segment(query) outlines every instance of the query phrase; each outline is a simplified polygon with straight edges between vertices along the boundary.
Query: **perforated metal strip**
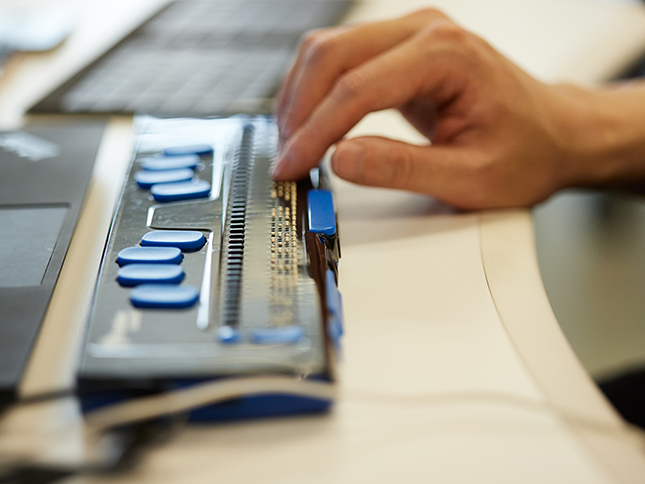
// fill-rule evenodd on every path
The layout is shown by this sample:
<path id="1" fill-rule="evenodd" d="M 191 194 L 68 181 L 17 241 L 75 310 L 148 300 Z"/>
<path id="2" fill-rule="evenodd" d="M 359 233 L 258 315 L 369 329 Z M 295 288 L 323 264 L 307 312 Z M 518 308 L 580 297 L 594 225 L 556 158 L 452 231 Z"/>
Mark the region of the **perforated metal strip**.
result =
<path id="1" fill-rule="evenodd" d="M 227 250 L 226 289 L 223 307 L 223 324 L 232 326 L 237 325 L 239 319 L 240 299 L 242 280 L 242 271 L 244 259 L 244 251 L 246 224 L 247 204 L 250 178 L 253 162 L 253 148 L 254 128 L 251 124 L 244 128 L 240 145 L 234 162 L 228 206 Z"/>

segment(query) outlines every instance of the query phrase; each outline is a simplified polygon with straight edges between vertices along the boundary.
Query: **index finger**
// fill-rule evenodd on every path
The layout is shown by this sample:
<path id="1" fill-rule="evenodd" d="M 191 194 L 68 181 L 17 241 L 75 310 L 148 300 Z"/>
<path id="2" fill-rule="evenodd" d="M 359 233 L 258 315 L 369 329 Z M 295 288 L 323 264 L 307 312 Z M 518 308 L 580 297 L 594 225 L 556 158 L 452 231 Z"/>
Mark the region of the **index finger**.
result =
<path id="1" fill-rule="evenodd" d="M 439 104 L 450 101 L 462 89 L 465 76 L 455 76 L 455 34 L 464 32 L 451 22 L 442 20 L 435 23 L 409 40 L 342 75 L 304 123 L 297 129 L 285 145 L 274 167 L 273 175 L 277 180 L 296 179 L 305 176 L 312 167 L 316 166 L 328 148 L 342 137 L 368 113 L 400 106 L 415 98 L 426 96 Z M 451 82 L 446 82 L 449 77 Z"/>
<path id="2" fill-rule="evenodd" d="M 352 26 L 317 30 L 308 34 L 304 39 L 294 64 L 287 75 L 278 95 L 276 106 L 276 114 L 279 122 L 281 139 L 286 141 L 311 113 L 315 107 L 329 92 L 340 75 L 362 63 L 401 43 L 415 34 L 433 20 L 446 18 L 444 14 L 434 9 L 424 9 L 397 19 Z"/>

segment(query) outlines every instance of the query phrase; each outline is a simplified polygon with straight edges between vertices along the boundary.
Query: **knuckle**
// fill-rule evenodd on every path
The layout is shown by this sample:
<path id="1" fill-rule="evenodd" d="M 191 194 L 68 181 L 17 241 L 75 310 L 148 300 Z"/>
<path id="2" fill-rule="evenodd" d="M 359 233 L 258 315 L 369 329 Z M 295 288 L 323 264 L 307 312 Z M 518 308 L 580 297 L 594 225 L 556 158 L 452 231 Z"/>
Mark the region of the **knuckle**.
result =
<path id="1" fill-rule="evenodd" d="M 498 177 L 498 173 L 496 159 L 492 157 L 483 157 L 472 161 L 468 168 L 471 180 L 476 184 L 482 186 L 487 186 L 493 182 Z"/>
<path id="2" fill-rule="evenodd" d="M 482 159 L 471 168 L 470 184 L 472 189 L 469 193 L 471 200 L 471 204 L 479 208 L 490 206 L 502 194 L 508 190 L 507 178 L 503 170 L 501 170 L 497 158 L 490 157 Z"/>
<path id="3" fill-rule="evenodd" d="M 391 155 L 392 165 L 391 182 L 393 187 L 410 189 L 413 188 L 414 181 L 414 160 L 413 155 L 407 147 L 403 146 L 399 146 L 399 148 Z"/>
<path id="4" fill-rule="evenodd" d="M 431 23 L 422 33 L 421 36 L 426 40 L 432 42 L 443 42 L 453 44 L 462 44 L 466 43 L 470 36 L 469 32 L 449 20 L 445 20 Z"/>
<path id="5" fill-rule="evenodd" d="M 301 50 L 310 50 L 313 45 L 317 43 L 319 38 L 322 34 L 322 31 L 319 29 L 315 30 L 311 30 L 304 33 L 301 39 Z"/>
<path id="6" fill-rule="evenodd" d="M 353 70 L 340 76 L 335 85 L 334 90 L 334 94 L 342 99 L 351 99 L 355 100 L 364 92 L 367 85 L 367 80 L 360 70 Z"/>
<path id="7" fill-rule="evenodd" d="M 303 38 L 301 50 L 304 52 L 307 62 L 311 64 L 317 64 L 332 56 L 337 46 L 336 36 L 334 34 L 334 29 L 322 29 L 309 32 Z"/>
<path id="8" fill-rule="evenodd" d="M 419 17 L 421 19 L 427 20 L 446 19 L 450 18 L 440 10 L 436 8 L 432 7 L 426 7 L 413 12 L 411 15 L 415 17 Z"/>

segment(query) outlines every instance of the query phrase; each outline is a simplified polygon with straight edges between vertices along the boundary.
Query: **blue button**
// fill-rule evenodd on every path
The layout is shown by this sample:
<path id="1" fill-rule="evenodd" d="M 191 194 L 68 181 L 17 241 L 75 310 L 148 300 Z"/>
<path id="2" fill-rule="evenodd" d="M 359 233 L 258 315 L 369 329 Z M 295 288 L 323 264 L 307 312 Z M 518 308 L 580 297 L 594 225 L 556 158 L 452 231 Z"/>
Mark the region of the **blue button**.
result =
<path id="1" fill-rule="evenodd" d="M 163 149 L 163 154 L 166 156 L 183 156 L 193 154 L 200 155 L 204 155 L 209 154 L 213 152 L 213 146 L 206 144 L 193 144 L 195 145 L 176 146 Z"/>
<path id="2" fill-rule="evenodd" d="M 201 248 L 205 242 L 205 238 L 202 232 L 196 231 L 159 230 L 149 232 L 144 235 L 141 240 L 141 246 L 175 247 L 184 250 L 196 250 Z"/>
<path id="3" fill-rule="evenodd" d="M 328 311 L 339 319 L 342 324 L 342 302 L 341 295 L 337 288 L 335 280 L 335 276 L 333 271 L 327 269 L 326 274 L 326 303 Z M 343 331 L 341 327 L 341 335 Z"/>
<path id="4" fill-rule="evenodd" d="M 199 180 L 195 182 L 190 182 L 170 183 L 153 185 L 151 188 L 151 192 L 156 201 L 162 202 L 177 201 L 199 198 L 204 198 L 210 196 L 211 186 L 207 181 Z"/>
<path id="5" fill-rule="evenodd" d="M 320 190 L 314 189 L 308 191 L 308 209 L 309 231 L 315 233 L 319 233 L 330 236 L 336 233 L 336 222 L 334 206 L 331 192 L 328 190 Z"/>
<path id="6" fill-rule="evenodd" d="M 228 326 L 223 326 L 217 329 L 217 336 L 220 342 L 226 344 L 234 344 L 240 342 L 241 337 L 239 329 Z"/>
<path id="7" fill-rule="evenodd" d="M 151 171 L 162 171 L 179 169 L 184 168 L 188 168 L 195 169 L 200 161 L 199 155 L 186 155 L 185 156 L 163 157 L 146 157 L 141 160 L 141 165 L 144 170 Z"/>
<path id="8" fill-rule="evenodd" d="M 149 283 L 172 284 L 178 284 L 184 279 L 184 272 L 181 266 L 169 264 L 131 264 L 120 268 L 117 274 L 117 280 L 120 285 L 130 287 Z"/>
<path id="9" fill-rule="evenodd" d="M 125 248 L 118 253 L 117 262 L 120 266 L 136 263 L 158 263 L 177 264 L 181 263 L 183 256 L 181 250 L 175 247 L 137 247 Z"/>
<path id="10" fill-rule="evenodd" d="M 328 312 L 327 332 L 337 348 L 340 346 L 340 339 L 344 332 L 342 308 L 342 300 L 341 295 L 337 288 L 335 280 L 335 276 L 333 271 L 327 269 L 326 274 L 326 304 Z"/>
<path id="11" fill-rule="evenodd" d="M 299 326 L 286 326 L 282 327 L 272 328 L 255 329 L 251 334 L 251 341 L 256 344 L 263 345 L 292 344 L 297 343 L 304 335 L 304 330 Z"/>
<path id="12" fill-rule="evenodd" d="M 196 304 L 199 299 L 199 293 L 198 289 L 192 286 L 181 286 L 157 284 L 144 284 L 132 289 L 130 296 L 130 300 L 133 305 L 138 308 L 180 309 L 191 307 Z"/>
<path id="13" fill-rule="evenodd" d="M 173 183 L 190 181 L 194 175 L 194 171 L 189 168 L 181 168 L 181 169 L 162 171 L 152 171 L 140 170 L 134 174 L 134 179 L 140 187 L 146 189 L 156 184 L 165 183 Z"/>

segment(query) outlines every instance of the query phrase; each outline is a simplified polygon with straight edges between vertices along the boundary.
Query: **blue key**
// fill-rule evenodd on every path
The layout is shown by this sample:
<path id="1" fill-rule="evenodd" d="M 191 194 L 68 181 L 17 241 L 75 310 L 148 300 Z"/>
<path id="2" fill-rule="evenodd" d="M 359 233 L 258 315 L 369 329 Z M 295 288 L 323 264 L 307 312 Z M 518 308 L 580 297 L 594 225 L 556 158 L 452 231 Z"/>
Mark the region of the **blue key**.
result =
<path id="1" fill-rule="evenodd" d="M 181 250 L 175 247 L 141 247 L 137 246 L 123 249 L 119 253 L 117 259 L 118 266 L 123 266 L 135 263 L 156 263 L 177 264 L 181 263 L 183 256 Z"/>
<path id="2" fill-rule="evenodd" d="M 193 286 L 181 286 L 158 284 L 144 284 L 138 286 L 131 291 L 130 300 L 133 305 L 138 308 L 178 309 L 193 307 L 199 299 L 199 290 Z"/>
<path id="3" fill-rule="evenodd" d="M 217 336 L 220 342 L 224 344 L 234 344 L 240 342 L 241 337 L 239 329 L 228 326 L 223 326 L 217 329 Z"/>
<path id="4" fill-rule="evenodd" d="M 163 202 L 177 201 L 200 198 L 205 198 L 210 195 L 211 185 L 207 182 L 203 180 L 199 180 L 196 182 L 190 182 L 170 183 L 153 185 L 151 188 L 151 192 L 156 201 Z"/>
<path id="5" fill-rule="evenodd" d="M 156 184 L 165 183 L 173 183 L 190 181 L 194 175 L 194 171 L 189 168 L 182 168 L 182 169 L 162 171 L 152 171 L 140 170 L 134 174 L 134 179 L 140 187 L 146 189 Z"/>
<path id="6" fill-rule="evenodd" d="M 149 171 L 162 171 L 179 169 L 184 168 L 188 168 L 195 169 L 201 160 L 198 155 L 187 155 L 185 156 L 163 157 L 148 157 L 144 158 L 140 161 L 143 169 Z"/>
<path id="7" fill-rule="evenodd" d="M 331 192 L 328 190 L 313 189 L 308 191 L 307 195 L 308 201 L 308 213 L 309 231 L 315 233 L 319 233 L 330 236 L 336 233 L 336 223 L 334 206 Z"/>
<path id="8" fill-rule="evenodd" d="M 174 247 L 178 248 L 182 250 L 196 250 L 201 248 L 205 242 L 205 238 L 202 232 L 196 231 L 158 230 L 160 231 L 152 231 L 147 233 L 141 238 L 141 246 Z"/>
<path id="9" fill-rule="evenodd" d="M 170 147 L 163 149 L 163 154 L 168 157 L 173 156 L 183 156 L 192 154 L 203 155 L 213 153 L 213 146 L 206 144 L 193 144 L 195 145 L 190 145 Z"/>
<path id="10" fill-rule="evenodd" d="M 284 327 L 256 329 L 251 333 L 251 341 L 256 344 L 263 345 L 292 344 L 297 343 L 304 335 L 304 330 L 299 326 L 284 326 Z"/>
<path id="11" fill-rule="evenodd" d="M 178 284 L 184 279 L 184 272 L 181 266 L 169 264 L 129 264 L 119 269 L 117 276 L 117 280 L 120 285 L 128 287 L 151 283 L 166 284 Z"/>
<path id="12" fill-rule="evenodd" d="M 328 311 L 328 319 L 327 330 L 329 335 L 333 342 L 335 347 L 339 348 L 340 344 L 340 340 L 344 333 L 343 317 L 342 310 L 342 300 L 341 295 L 337 288 L 333 271 L 327 269 L 326 274 L 326 304 Z"/>

